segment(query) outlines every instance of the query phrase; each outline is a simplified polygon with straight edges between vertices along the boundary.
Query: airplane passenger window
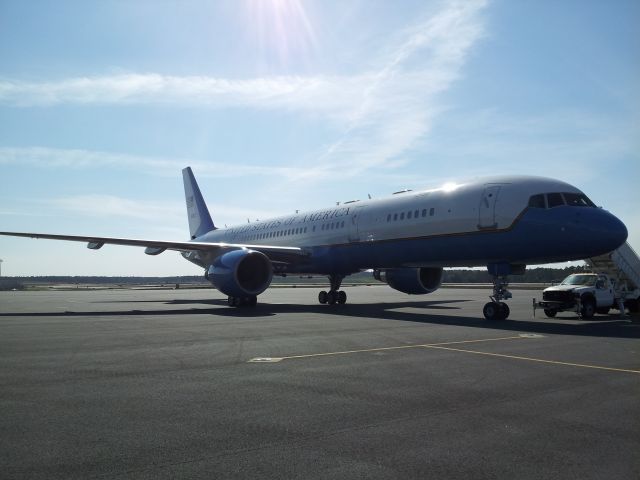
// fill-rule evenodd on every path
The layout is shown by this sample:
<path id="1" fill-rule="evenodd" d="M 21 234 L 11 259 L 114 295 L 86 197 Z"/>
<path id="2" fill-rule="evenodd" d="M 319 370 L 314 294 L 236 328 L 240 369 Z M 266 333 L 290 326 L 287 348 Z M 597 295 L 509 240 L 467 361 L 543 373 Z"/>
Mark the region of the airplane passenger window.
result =
<path id="1" fill-rule="evenodd" d="M 415 210 L 414 213 L 414 218 L 418 218 L 419 214 L 419 210 Z"/>
<path id="2" fill-rule="evenodd" d="M 532 208 L 546 208 L 544 194 L 538 194 L 530 197 L 528 206 Z"/>
<path id="3" fill-rule="evenodd" d="M 426 217 L 427 213 L 427 209 L 423 209 L 422 212 L 422 217 Z"/>
<path id="4" fill-rule="evenodd" d="M 430 216 L 434 216 L 435 210 L 434 208 L 431 208 L 429 214 Z"/>
<path id="5" fill-rule="evenodd" d="M 396 212 L 393 217 L 393 220 L 396 221 L 397 221 L 398 217 L 398 215 Z"/>
<path id="6" fill-rule="evenodd" d="M 400 215 L 400 220 L 404 220 L 404 215 L 405 215 L 403 211 Z"/>
<path id="7" fill-rule="evenodd" d="M 595 207 L 595 205 L 589 198 L 582 194 L 576 193 L 562 193 L 566 201 L 567 205 L 574 206 L 591 207 Z"/>
<path id="8" fill-rule="evenodd" d="M 388 222 L 390 221 L 392 216 L 390 215 L 392 214 L 388 214 L 387 218 L 387 222 Z"/>
<path id="9" fill-rule="evenodd" d="M 344 228 L 345 227 L 345 223 L 343 220 L 341 223 L 341 228 Z"/>
<path id="10" fill-rule="evenodd" d="M 409 211 L 407 214 L 407 219 L 411 219 L 412 217 L 412 211 Z"/>
<path id="11" fill-rule="evenodd" d="M 547 195 L 548 207 L 551 208 L 564 205 L 564 200 L 561 194 L 559 193 L 549 193 Z"/>

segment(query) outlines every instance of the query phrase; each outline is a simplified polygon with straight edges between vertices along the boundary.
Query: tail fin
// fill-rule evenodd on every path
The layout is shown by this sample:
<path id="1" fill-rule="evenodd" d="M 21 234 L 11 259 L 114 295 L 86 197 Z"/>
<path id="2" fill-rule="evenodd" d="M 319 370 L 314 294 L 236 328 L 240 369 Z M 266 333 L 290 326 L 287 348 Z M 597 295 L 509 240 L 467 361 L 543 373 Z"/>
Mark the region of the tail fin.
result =
<path id="1" fill-rule="evenodd" d="M 189 225 L 191 240 L 213 230 L 217 229 L 214 225 L 190 166 L 182 170 Z"/>

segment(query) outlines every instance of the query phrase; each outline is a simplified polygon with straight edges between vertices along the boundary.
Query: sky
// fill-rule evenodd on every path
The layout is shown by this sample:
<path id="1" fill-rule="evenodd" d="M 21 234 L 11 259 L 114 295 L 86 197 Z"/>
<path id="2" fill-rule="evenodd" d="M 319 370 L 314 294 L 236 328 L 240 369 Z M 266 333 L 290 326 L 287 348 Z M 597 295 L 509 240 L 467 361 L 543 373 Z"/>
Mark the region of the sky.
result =
<path id="1" fill-rule="evenodd" d="M 216 224 L 222 226 L 333 205 L 338 201 L 384 196 L 398 190 L 434 187 L 458 179 L 497 174 L 541 175 L 557 178 L 579 187 L 596 203 L 623 219 L 629 230 L 629 243 L 640 252 L 640 2 L 633 0 L 448 1 L 318 0 L 134 1 L 0 0 L 0 230 L 175 240 L 189 239 L 180 169 L 191 165 Z M 2 275 L 200 275 L 202 270 L 171 251 L 152 258 L 136 247 L 107 246 L 93 252 L 80 243 L 0 237 Z"/>

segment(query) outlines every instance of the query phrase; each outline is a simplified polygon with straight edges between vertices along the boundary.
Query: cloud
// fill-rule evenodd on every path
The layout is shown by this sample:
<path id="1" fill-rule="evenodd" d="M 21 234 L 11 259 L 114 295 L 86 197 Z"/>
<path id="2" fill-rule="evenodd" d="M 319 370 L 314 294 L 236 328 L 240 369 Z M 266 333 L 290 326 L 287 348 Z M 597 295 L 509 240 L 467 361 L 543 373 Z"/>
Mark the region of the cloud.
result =
<path id="1" fill-rule="evenodd" d="M 24 82 L 12 80 L 0 80 L 0 105 L 16 107 L 48 107 L 64 104 L 87 105 L 175 105 L 217 109 L 229 108 L 274 110 L 320 117 L 340 132 L 334 141 L 324 149 L 313 163 L 315 167 L 296 170 L 276 169 L 278 175 L 291 180 L 333 178 L 338 168 L 342 178 L 358 175 L 367 170 L 395 166 L 402 163 L 402 157 L 427 135 L 435 118 L 443 109 L 438 97 L 455 82 L 471 49 L 483 35 L 482 12 L 486 4 L 484 0 L 446 1 L 439 11 L 395 36 L 383 53 L 372 60 L 365 71 L 353 75 L 277 76 L 243 79 L 132 73 L 119 75 L 78 77 L 52 82 Z M 31 158 L 31 162 L 56 162 L 64 166 L 80 166 L 97 163 L 128 164 L 133 157 L 98 152 L 37 150 L 14 152 L 4 149 L 0 153 L 0 162 L 7 161 L 14 155 Z M 272 168 L 228 166 L 216 164 L 208 171 L 216 176 L 251 174 L 275 174 Z M 175 162 L 160 159 L 144 160 L 140 165 L 151 163 L 156 166 Z"/>
<path id="2" fill-rule="evenodd" d="M 46 207 L 94 218 L 118 217 L 148 221 L 152 223 L 162 219 L 165 225 L 181 225 L 187 221 L 186 208 L 183 202 L 154 201 L 127 198 L 119 196 L 96 194 L 60 197 L 41 201 Z M 222 225 L 225 221 L 237 223 L 243 219 L 254 220 L 275 217 L 275 212 L 262 209 L 235 207 L 213 203 L 208 206 L 215 223 Z"/>
<path id="3" fill-rule="evenodd" d="M 177 203 L 133 200 L 111 195 L 97 195 L 82 195 L 65 197 L 49 200 L 48 204 L 58 208 L 82 215 L 104 217 L 123 217 L 156 221 L 161 218 L 168 222 L 183 216 L 183 209 L 179 209 Z"/>
<path id="4" fill-rule="evenodd" d="M 637 147 L 633 133 L 634 126 L 614 116 L 574 109 L 556 109 L 537 114 L 514 114 L 492 108 L 475 111 L 450 111 L 440 119 L 444 126 L 442 136 L 432 141 L 424 150 L 424 155 L 439 158 L 446 162 L 449 170 L 464 166 L 466 173 L 473 175 L 487 174 L 487 169 L 509 174 L 538 174 L 584 182 L 598 179 L 601 174 L 601 166 L 606 163 L 614 171 L 637 153 Z M 468 166 L 468 158 L 476 159 L 475 166 Z M 465 142 L 456 142 L 457 138 L 464 138 Z"/>
<path id="5" fill-rule="evenodd" d="M 151 73 L 147 74 L 132 73 L 119 75 L 71 78 L 55 82 L 20 82 L 0 79 L 0 105 L 20 107 L 47 107 L 69 104 L 89 106 L 96 105 L 173 105 L 207 108 L 258 108 L 297 111 L 307 111 L 341 120 L 348 120 L 351 111 L 361 95 L 362 85 L 371 82 L 368 75 L 352 77 L 322 76 L 311 77 L 279 76 L 240 80 L 200 76 L 169 76 Z"/>
<path id="6" fill-rule="evenodd" d="M 286 167 L 229 164 L 220 162 L 206 162 L 184 158 L 163 158 L 79 149 L 62 149 L 39 147 L 16 148 L 12 147 L 0 147 L 0 165 L 26 165 L 44 168 L 74 168 L 72 169 L 113 167 L 124 169 L 144 170 L 159 175 L 174 176 L 179 171 L 187 166 L 191 166 L 197 172 L 199 177 L 207 177 L 226 178 L 265 175 L 272 175 L 286 178 L 294 175 L 294 169 Z"/>

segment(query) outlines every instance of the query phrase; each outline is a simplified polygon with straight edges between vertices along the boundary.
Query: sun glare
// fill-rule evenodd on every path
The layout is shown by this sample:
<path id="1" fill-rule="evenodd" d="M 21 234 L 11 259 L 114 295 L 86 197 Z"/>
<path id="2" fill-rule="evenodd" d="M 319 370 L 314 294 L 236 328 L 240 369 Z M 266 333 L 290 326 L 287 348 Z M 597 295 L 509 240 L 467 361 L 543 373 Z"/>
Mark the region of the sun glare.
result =
<path id="1" fill-rule="evenodd" d="M 315 46 L 315 33 L 308 14 L 300 0 L 245 0 L 248 23 L 247 30 L 256 43 L 259 50 L 264 59 L 273 62 L 273 60 L 285 66 L 295 61 L 305 61 Z"/>
<path id="2" fill-rule="evenodd" d="M 441 188 L 441 190 L 447 193 L 453 192 L 454 191 L 462 185 L 457 184 L 453 182 L 447 182 L 449 183 L 445 183 Z"/>

